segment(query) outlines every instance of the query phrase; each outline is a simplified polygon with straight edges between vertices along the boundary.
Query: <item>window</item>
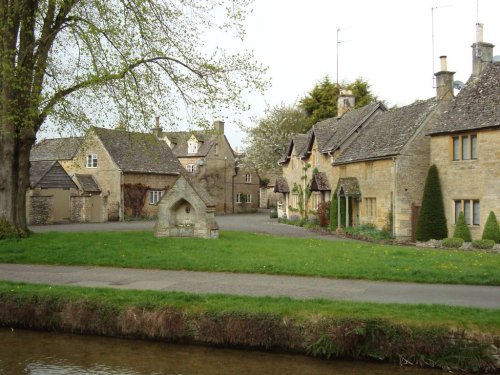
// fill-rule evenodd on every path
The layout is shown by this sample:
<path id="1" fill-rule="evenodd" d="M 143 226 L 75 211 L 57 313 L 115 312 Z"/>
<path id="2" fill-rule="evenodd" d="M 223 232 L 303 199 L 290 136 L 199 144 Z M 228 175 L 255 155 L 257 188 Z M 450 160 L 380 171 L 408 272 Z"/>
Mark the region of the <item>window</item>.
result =
<path id="1" fill-rule="evenodd" d="M 454 200 L 454 211 L 455 225 L 458 219 L 460 212 L 464 213 L 465 220 L 467 225 L 480 225 L 480 200 L 471 200 L 468 199 L 464 200 Z"/>
<path id="2" fill-rule="evenodd" d="M 185 164 L 185 169 L 190 173 L 194 173 L 196 171 L 195 164 L 187 164 L 186 166 Z"/>
<path id="3" fill-rule="evenodd" d="M 218 146 L 217 142 L 214 146 L 214 151 L 215 155 L 218 155 Z"/>
<path id="4" fill-rule="evenodd" d="M 149 204 L 156 205 L 159 201 L 160 200 L 162 195 L 162 191 L 150 191 L 149 194 Z"/>
<path id="5" fill-rule="evenodd" d="M 366 216 L 369 217 L 375 217 L 376 215 L 376 198 L 364 198 L 365 204 Z"/>
<path id="6" fill-rule="evenodd" d="M 477 160 L 477 135 L 460 135 L 458 136 L 452 136 L 452 160 L 456 161 L 461 160 Z"/>
<path id="7" fill-rule="evenodd" d="M 245 182 L 247 183 L 251 183 L 251 175 L 250 173 L 246 173 L 245 176 Z"/>
<path id="8" fill-rule="evenodd" d="M 295 209 L 298 208 L 298 195 L 297 193 L 293 193 L 291 196 L 291 207 Z"/>
<path id="9" fill-rule="evenodd" d="M 321 196 L 319 192 L 314 192 L 312 195 L 312 209 L 314 210 L 318 210 L 319 205 L 321 202 Z"/>
<path id="10" fill-rule="evenodd" d="M 252 197 L 250 193 L 239 193 L 237 194 L 236 195 L 236 203 L 240 203 L 238 204 L 245 203 L 251 203 L 252 199 L 251 199 Z"/>
<path id="11" fill-rule="evenodd" d="M 192 138 L 188 141 L 188 154 L 192 154 L 197 153 L 198 149 L 198 143 L 196 139 Z"/>
<path id="12" fill-rule="evenodd" d="M 87 155 L 86 163 L 86 167 L 89 168 L 97 168 L 97 155 L 95 154 L 91 154 Z"/>

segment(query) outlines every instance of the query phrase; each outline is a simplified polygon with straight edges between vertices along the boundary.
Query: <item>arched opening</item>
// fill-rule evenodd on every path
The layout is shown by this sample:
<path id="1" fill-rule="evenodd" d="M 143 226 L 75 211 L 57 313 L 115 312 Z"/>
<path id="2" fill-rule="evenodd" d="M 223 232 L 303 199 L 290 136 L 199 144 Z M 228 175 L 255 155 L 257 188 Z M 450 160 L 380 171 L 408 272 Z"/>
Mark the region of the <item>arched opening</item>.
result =
<path id="1" fill-rule="evenodd" d="M 170 210 L 171 223 L 177 227 L 182 227 L 191 228 L 195 226 L 196 220 L 196 211 L 192 204 L 185 199 L 181 199 L 172 206 Z"/>

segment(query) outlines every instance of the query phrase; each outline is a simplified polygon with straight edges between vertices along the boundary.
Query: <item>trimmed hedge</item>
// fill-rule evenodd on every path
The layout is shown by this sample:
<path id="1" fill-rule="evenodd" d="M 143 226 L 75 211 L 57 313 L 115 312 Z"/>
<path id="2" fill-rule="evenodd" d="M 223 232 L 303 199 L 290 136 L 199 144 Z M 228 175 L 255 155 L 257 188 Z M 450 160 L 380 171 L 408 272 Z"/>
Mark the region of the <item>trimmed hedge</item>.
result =
<path id="1" fill-rule="evenodd" d="M 453 237 L 456 238 L 460 238 L 462 239 L 466 242 L 471 242 L 472 240 L 471 236 L 470 231 L 466 223 L 464 213 L 460 212 L 455 228 Z"/>
<path id="2" fill-rule="evenodd" d="M 492 211 L 491 211 L 486 222 L 483 232 L 482 237 L 483 240 L 492 240 L 497 243 L 500 243 L 500 227 L 494 212 Z"/>
<path id="3" fill-rule="evenodd" d="M 464 241 L 462 238 L 458 238 L 452 237 L 454 238 L 449 238 L 443 239 L 442 244 L 443 247 L 450 248 L 459 248 L 463 245 Z"/>
<path id="4" fill-rule="evenodd" d="M 433 164 L 429 169 L 425 184 L 421 210 L 418 218 L 416 232 L 416 240 L 425 242 L 431 239 L 440 240 L 447 237 L 448 235 L 441 188 L 439 179 L 438 168 Z"/>
<path id="5" fill-rule="evenodd" d="M 485 239 L 482 240 L 478 240 L 472 241 L 472 244 L 474 248 L 479 249 L 492 249 L 495 244 L 495 243 L 493 240 Z"/>

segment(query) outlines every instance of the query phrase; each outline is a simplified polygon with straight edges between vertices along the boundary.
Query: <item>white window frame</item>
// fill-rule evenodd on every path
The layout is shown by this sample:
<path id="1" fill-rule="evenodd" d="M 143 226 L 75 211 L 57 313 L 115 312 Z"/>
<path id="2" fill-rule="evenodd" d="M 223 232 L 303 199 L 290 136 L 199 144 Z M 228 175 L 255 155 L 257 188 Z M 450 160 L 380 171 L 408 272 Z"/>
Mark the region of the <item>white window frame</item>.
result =
<path id="1" fill-rule="evenodd" d="M 196 168 L 195 164 L 189 164 L 185 165 L 185 170 L 186 168 L 187 172 L 191 173 L 195 173 L 196 172 Z"/>
<path id="2" fill-rule="evenodd" d="M 194 154 L 198 152 L 198 142 L 194 139 L 190 139 L 188 142 L 188 154 Z"/>
<path id="3" fill-rule="evenodd" d="M 251 203 L 252 199 L 252 197 L 251 193 L 237 193 L 236 196 L 236 203 L 239 204 L 243 203 L 242 197 L 245 196 L 246 199 L 244 203 Z"/>
<path id="4" fill-rule="evenodd" d="M 150 190 L 149 193 L 149 204 L 152 205 L 157 205 L 161 198 L 163 194 L 163 191 L 161 190 Z"/>
<path id="5" fill-rule="evenodd" d="M 97 168 L 98 162 L 97 154 L 88 154 L 86 160 L 86 168 Z"/>
<path id="6" fill-rule="evenodd" d="M 245 183 L 251 183 L 252 181 L 251 175 L 250 173 L 246 173 L 245 176 Z"/>

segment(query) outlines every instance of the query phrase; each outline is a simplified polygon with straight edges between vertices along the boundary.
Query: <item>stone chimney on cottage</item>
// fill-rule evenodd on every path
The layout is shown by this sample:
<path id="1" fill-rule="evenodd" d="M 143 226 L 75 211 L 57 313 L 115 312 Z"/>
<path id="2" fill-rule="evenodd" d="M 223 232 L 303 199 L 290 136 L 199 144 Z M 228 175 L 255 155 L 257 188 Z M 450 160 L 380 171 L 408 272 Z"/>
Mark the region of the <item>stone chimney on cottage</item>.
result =
<path id="1" fill-rule="evenodd" d="M 436 81 L 436 98 L 439 100 L 450 100 L 454 98 L 454 82 L 453 80 L 455 72 L 448 71 L 447 66 L 447 56 L 440 56 L 440 72 L 435 73 Z"/>
<path id="2" fill-rule="evenodd" d="M 155 118 L 155 126 L 152 130 L 152 134 L 158 139 L 161 139 L 162 137 L 162 129 L 160 125 L 160 118 L 161 117 L 157 116 Z"/>
<path id="3" fill-rule="evenodd" d="M 224 122 L 219 120 L 218 121 L 214 121 L 214 129 L 217 134 L 222 135 L 224 134 Z"/>
<path id="4" fill-rule="evenodd" d="M 493 51 L 494 45 L 490 43 L 483 42 L 483 24 L 477 23 L 476 26 L 476 42 L 472 46 L 472 76 L 475 77 L 479 76 L 489 63 L 493 62 Z"/>
<path id="5" fill-rule="evenodd" d="M 347 112 L 355 107 L 355 97 L 351 90 L 341 90 L 338 97 L 337 106 L 337 116 L 340 117 Z"/>

